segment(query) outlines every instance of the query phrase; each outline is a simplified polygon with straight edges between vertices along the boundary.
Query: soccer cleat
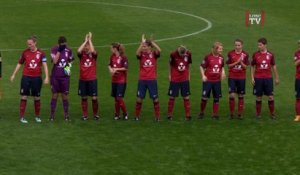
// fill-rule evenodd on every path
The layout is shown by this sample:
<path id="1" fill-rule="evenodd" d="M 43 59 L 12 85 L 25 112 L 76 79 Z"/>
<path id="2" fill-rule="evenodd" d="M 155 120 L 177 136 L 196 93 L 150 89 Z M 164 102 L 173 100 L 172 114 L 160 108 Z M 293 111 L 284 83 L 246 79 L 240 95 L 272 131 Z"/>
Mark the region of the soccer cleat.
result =
<path id="1" fill-rule="evenodd" d="M 278 118 L 274 115 L 276 114 L 271 114 L 270 118 L 273 120 L 276 120 Z"/>
<path id="2" fill-rule="evenodd" d="M 171 120 L 172 122 L 173 118 L 172 116 L 168 116 L 167 118 L 170 122 Z"/>
<path id="3" fill-rule="evenodd" d="M 126 112 L 124 115 L 123 113 L 123 118 L 124 120 L 128 120 L 128 114 Z"/>
<path id="4" fill-rule="evenodd" d="M 201 113 L 198 115 L 198 119 L 203 119 L 204 117 L 204 113 Z"/>
<path id="5" fill-rule="evenodd" d="M 192 117 L 191 119 L 191 116 L 186 116 L 185 119 L 185 121 L 191 121 Z"/>
<path id="6" fill-rule="evenodd" d="M 231 120 L 235 118 L 233 114 L 230 114 L 229 120 L 230 118 Z"/>
<path id="7" fill-rule="evenodd" d="M 300 120 L 300 115 L 296 115 L 294 120 L 295 122 L 299 122 Z"/>
<path id="8" fill-rule="evenodd" d="M 115 115 L 114 120 L 120 120 L 120 116 L 116 116 Z"/>
<path id="9" fill-rule="evenodd" d="M 139 121 L 140 120 L 139 117 L 135 117 L 134 119 L 135 121 Z"/>
<path id="10" fill-rule="evenodd" d="M 23 116 L 21 119 L 20 117 L 20 122 L 24 124 L 27 124 L 28 122 Z"/>
<path id="11" fill-rule="evenodd" d="M 260 120 L 262 117 L 259 115 L 257 115 L 256 118 L 258 120 Z"/>
<path id="12" fill-rule="evenodd" d="M 100 118 L 100 116 L 96 115 L 94 116 L 94 120 L 99 120 Z"/>
<path id="13" fill-rule="evenodd" d="M 53 122 L 54 121 L 54 117 L 52 115 L 49 119 L 50 122 Z"/>
<path id="14" fill-rule="evenodd" d="M 68 116 L 63 119 L 67 122 L 71 121 L 70 120 L 69 116 Z"/>
<path id="15" fill-rule="evenodd" d="M 239 114 L 237 118 L 237 119 L 242 120 L 243 120 L 243 119 L 242 115 Z"/>
<path id="16" fill-rule="evenodd" d="M 35 121 L 38 123 L 41 123 L 43 121 L 39 118 L 41 117 L 35 117 Z"/>
<path id="17" fill-rule="evenodd" d="M 160 122 L 160 117 L 155 117 L 155 122 Z"/>
<path id="18" fill-rule="evenodd" d="M 219 120 L 219 116 L 214 115 L 213 117 L 212 115 L 212 119 L 217 120 Z"/>
<path id="19" fill-rule="evenodd" d="M 88 117 L 86 116 L 82 116 L 81 120 L 82 119 L 84 121 L 88 120 Z"/>

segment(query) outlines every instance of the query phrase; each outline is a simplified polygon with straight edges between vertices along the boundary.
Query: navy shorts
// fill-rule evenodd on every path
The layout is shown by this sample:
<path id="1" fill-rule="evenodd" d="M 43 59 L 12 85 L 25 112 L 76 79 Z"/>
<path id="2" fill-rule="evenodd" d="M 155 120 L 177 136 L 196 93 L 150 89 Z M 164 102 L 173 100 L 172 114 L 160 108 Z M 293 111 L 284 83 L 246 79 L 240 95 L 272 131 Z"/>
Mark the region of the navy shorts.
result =
<path id="1" fill-rule="evenodd" d="M 97 96 L 97 80 L 93 80 L 87 81 L 83 80 L 79 80 L 79 84 L 78 93 L 79 96 Z"/>
<path id="2" fill-rule="evenodd" d="M 32 96 L 39 97 L 40 95 L 42 84 L 42 78 L 40 77 L 35 77 L 23 76 L 21 80 L 21 82 L 20 95 L 25 96 Z"/>
<path id="3" fill-rule="evenodd" d="M 300 79 L 296 79 L 295 82 L 295 86 L 296 98 L 300 98 Z"/>
<path id="4" fill-rule="evenodd" d="M 203 82 L 203 84 L 202 97 L 206 98 L 210 98 L 210 94 L 212 91 L 213 97 L 214 98 L 221 98 L 222 96 L 221 86 L 221 82 L 219 81 L 217 82 Z"/>
<path id="5" fill-rule="evenodd" d="M 61 77 L 63 78 L 57 77 L 51 77 L 51 87 L 52 93 L 60 93 L 67 94 L 69 93 L 69 89 L 70 79 L 69 77 Z"/>
<path id="6" fill-rule="evenodd" d="M 157 81 L 155 80 L 139 80 L 138 83 L 137 97 L 144 99 L 146 94 L 147 90 L 148 89 L 150 96 L 153 100 L 157 98 L 158 98 L 158 94 Z"/>
<path id="7" fill-rule="evenodd" d="M 230 78 L 228 79 L 229 93 L 235 93 L 244 95 L 245 93 L 245 81 L 246 83 L 245 79 L 232 79 Z"/>
<path id="8" fill-rule="evenodd" d="M 190 95 L 190 88 L 189 81 L 184 81 L 182 82 L 170 82 L 168 93 L 168 95 L 174 97 L 178 97 L 179 93 L 179 91 L 181 92 L 181 96 L 184 97 L 186 97 Z"/>
<path id="9" fill-rule="evenodd" d="M 267 96 L 272 96 L 273 94 L 273 79 L 271 78 L 255 78 L 255 84 L 253 88 L 253 95 L 260 96 L 266 95 Z"/>
<path id="10" fill-rule="evenodd" d="M 124 97 L 126 88 L 126 83 L 112 83 L 111 96 L 114 97 Z"/>

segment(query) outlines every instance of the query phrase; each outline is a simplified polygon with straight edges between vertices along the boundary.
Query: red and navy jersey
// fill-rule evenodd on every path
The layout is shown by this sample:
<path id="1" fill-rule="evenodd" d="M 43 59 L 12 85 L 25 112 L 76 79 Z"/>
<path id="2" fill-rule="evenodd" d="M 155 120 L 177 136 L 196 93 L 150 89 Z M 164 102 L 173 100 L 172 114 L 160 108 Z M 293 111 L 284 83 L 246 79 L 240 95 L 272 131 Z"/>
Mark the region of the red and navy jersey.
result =
<path id="1" fill-rule="evenodd" d="M 263 53 L 259 51 L 258 51 L 253 54 L 251 65 L 254 67 L 255 66 L 254 78 L 272 78 L 272 74 L 271 67 L 275 65 L 275 59 L 274 55 L 270 52 L 268 51 L 265 53 Z"/>
<path id="2" fill-rule="evenodd" d="M 110 58 L 110 61 L 109 66 L 112 68 L 124 68 L 128 69 L 128 60 L 126 56 L 125 55 L 121 56 L 121 55 L 118 56 L 114 54 L 112 54 Z M 117 71 L 112 77 L 112 82 L 115 83 L 126 83 L 127 81 L 127 71 Z"/>
<path id="3" fill-rule="evenodd" d="M 211 53 L 207 55 L 206 55 L 201 65 L 205 70 L 205 76 L 207 77 L 207 81 L 212 82 L 222 81 L 221 80 L 221 76 L 224 65 L 224 59 L 222 55 L 215 56 Z"/>
<path id="4" fill-rule="evenodd" d="M 47 61 L 46 57 L 44 52 L 39 49 L 33 52 L 29 49 L 25 49 L 27 50 L 24 50 L 19 60 L 19 64 L 24 64 L 23 74 L 24 76 L 37 77 L 41 76 L 42 72 L 41 70 L 42 64 L 42 63 Z"/>
<path id="5" fill-rule="evenodd" d="M 97 67 L 96 63 L 97 57 L 97 53 L 90 53 L 82 52 L 77 54 L 80 60 L 80 80 L 88 81 L 92 80 L 96 80 L 97 79 L 96 74 L 96 67 Z"/>
<path id="6" fill-rule="evenodd" d="M 247 52 L 243 51 L 241 53 L 237 53 L 235 52 L 237 51 L 233 50 L 228 53 L 228 59 L 226 63 L 228 65 L 236 62 L 240 60 L 241 59 L 243 63 L 243 64 L 247 65 L 251 64 L 249 62 L 249 54 Z M 246 77 L 246 68 L 243 68 L 241 64 L 239 63 L 233 66 L 234 67 L 229 67 L 229 76 L 227 77 L 234 79 L 245 79 Z"/>
<path id="7" fill-rule="evenodd" d="M 192 62 L 191 54 L 189 51 L 184 54 L 185 55 L 180 56 L 177 50 L 175 51 L 173 51 L 170 55 L 170 69 L 171 81 L 173 82 L 177 82 L 188 81 L 189 79 L 189 75 L 190 65 Z"/>
<path id="8" fill-rule="evenodd" d="M 294 60 L 295 62 L 299 60 L 300 60 L 300 50 L 296 51 L 298 52 L 295 52 L 294 56 Z M 299 64 L 296 68 L 296 76 L 295 74 L 296 79 L 300 79 L 300 66 Z"/>
<path id="9" fill-rule="evenodd" d="M 140 61 L 140 65 L 139 78 L 141 80 L 156 80 L 157 74 L 157 60 L 160 56 L 160 52 L 158 51 L 152 51 L 150 52 L 141 52 L 139 56 L 138 54 L 137 57 Z"/>

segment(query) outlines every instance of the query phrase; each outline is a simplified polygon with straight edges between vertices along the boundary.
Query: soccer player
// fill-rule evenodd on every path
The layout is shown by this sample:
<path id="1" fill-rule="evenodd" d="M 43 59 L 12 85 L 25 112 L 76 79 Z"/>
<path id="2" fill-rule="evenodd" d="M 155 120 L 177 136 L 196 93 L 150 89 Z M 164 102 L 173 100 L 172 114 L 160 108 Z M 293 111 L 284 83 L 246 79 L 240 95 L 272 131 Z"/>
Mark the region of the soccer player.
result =
<path id="1" fill-rule="evenodd" d="M 27 96 L 33 96 L 34 100 L 35 116 L 35 121 L 39 123 L 41 122 L 40 113 L 41 104 L 40 99 L 40 94 L 42 85 L 42 81 L 41 74 L 42 73 L 41 68 L 43 66 L 45 74 L 44 85 L 49 83 L 47 61 L 46 57 L 44 52 L 37 48 L 37 38 L 34 36 L 32 36 L 27 39 L 27 43 L 28 49 L 24 50 L 14 71 L 10 78 L 12 83 L 15 78 L 15 76 L 20 69 L 23 64 L 24 66 L 23 71 L 23 75 L 21 81 L 20 93 L 21 97 L 20 104 L 20 122 L 25 124 L 29 122 L 25 118 L 25 113 L 27 101 Z"/>
<path id="2" fill-rule="evenodd" d="M 65 37 L 61 35 L 58 39 L 58 45 L 54 46 L 51 50 L 51 56 L 53 65 L 51 77 L 51 84 L 52 96 L 51 103 L 50 107 L 51 107 L 50 121 L 53 121 L 55 113 L 58 95 L 60 92 L 62 99 L 63 103 L 64 115 L 65 120 L 68 121 L 69 119 L 68 106 L 69 108 L 68 96 L 69 92 L 70 76 L 70 71 L 67 69 L 70 69 L 71 61 L 72 63 L 73 57 L 72 50 L 68 47 L 67 46 L 67 41 Z"/>
<path id="3" fill-rule="evenodd" d="M 125 54 L 125 49 L 123 45 L 119 43 L 113 43 L 110 48 L 111 52 L 110 62 L 108 66 L 109 71 L 112 77 L 112 85 L 111 96 L 115 98 L 115 115 L 114 119 L 117 120 L 121 119 L 120 116 L 120 108 L 123 112 L 123 119 L 128 120 L 128 116 L 126 106 L 124 102 L 123 98 L 125 94 L 127 80 L 128 60 Z"/>
<path id="4" fill-rule="evenodd" d="M 170 83 L 168 93 L 169 97 L 168 108 L 168 119 L 171 120 L 173 119 L 173 110 L 175 102 L 175 97 L 178 97 L 180 91 L 184 101 L 185 117 L 187 121 L 191 120 L 190 107 L 190 99 L 189 101 L 190 89 L 189 83 L 190 77 L 190 65 L 192 62 L 192 56 L 190 51 L 184 46 L 179 46 L 177 49 L 170 54 L 170 62 L 169 79 Z"/>
<path id="5" fill-rule="evenodd" d="M 92 34 L 90 33 L 86 35 L 85 40 L 78 49 L 77 52 L 78 56 L 80 60 L 80 77 L 79 82 L 78 95 L 81 96 L 81 103 L 83 115 L 81 119 L 86 120 L 88 119 L 88 101 L 87 97 L 90 96 L 92 97 L 92 101 L 93 115 L 95 120 L 97 120 L 101 117 L 98 116 L 98 109 L 97 88 L 97 84 L 96 69 L 97 53 L 94 48 L 92 41 Z"/>
<path id="6" fill-rule="evenodd" d="M 295 83 L 296 99 L 295 106 L 296 115 L 294 121 L 300 121 L 300 39 L 298 42 L 298 50 L 295 52 L 294 57 L 295 64 L 296 68 Z"/>
<path id="7" fill-rule="evenodd" d="M 137 58 L 139 60 L 140 66 L 139 77 L 137 95 L 136 105 L 135 116 L 135 120 L 139 120 L 141 112 L 142 104 L 143 99 L 145 98 L 146 92 L 148 89 L 150 96 L 151 99 L 152 97 L 154 107 L 155 115 L 155 119 L 156 121 L 160 121 L 160 109 L 158 97 L 157 78 L 157 60 L 160 56 L 161 50 L 159 46 L 153 41 L 151 40 L 145 39 L 144 34 L 142 37 L 142 41 L 136 52 Z"/>
<path id="8" fill-rule="evenodd" d="M 213 113 L 212 118 L 215 119 L 219 119 L 219 100 L 222 96 L 221 87 L 221 80 L 223 80 L 226 76 L 224 69 L 224 59 L 222 55 L 223 47 L 222 43 L 218 42 L 215 42 L 212 47 L 212 51 L 210 54 L 206 55 L 201 65 L 200 66 L 200 70 L 202 78 L 203 84 L 202 97 L 200 110 L 199 119 L 203 119 L 206 106 L 208 98 L 210 98 L 210 93 L 212 92 L 214 100 L 213 103 Z"/>
<path id="9" fill-rule="evenodd" d="M 260 38 L 258 41 L 258 51 L 253 54 L 251 65 L 251 75 L 253 87 L 253 93 L 256 97 L 256 118 L 259 119 L 261 118 L 262 96 L 264 95 L 268 96 L 268 102 L 270 114 L 271 119 L 276 119 L 274 112 L 275 112 L 275 108 L 273 94 L 273 85 L 272 70 L 275 75 L 275 85 L 279 84 L 279 77 L 276 66 L 275 62 L 275 58 L 273 54 L 267 49 L 267 39 L 265 38 Z"/>
<path id="10" fill-rule="evenodd" d="M 248 53 L 243 50 L 243 41 L 237 38 L 234 42 L 234 50 L 230 51 L 228 54 L 228 59 L 226 63 L 228 65 L 229 69 L 228 81 L 229 91 L 229 98 L 230 118 L 232 119 L 234 118 L 235 106 L 235 99 L 236 93 L 238 96 L 238 119 L 242 119 L 242 114 L 244 106 L 244 102 L 246 71 L 247 67 L 250 63 L 249 62 L 249 57 Z"/>

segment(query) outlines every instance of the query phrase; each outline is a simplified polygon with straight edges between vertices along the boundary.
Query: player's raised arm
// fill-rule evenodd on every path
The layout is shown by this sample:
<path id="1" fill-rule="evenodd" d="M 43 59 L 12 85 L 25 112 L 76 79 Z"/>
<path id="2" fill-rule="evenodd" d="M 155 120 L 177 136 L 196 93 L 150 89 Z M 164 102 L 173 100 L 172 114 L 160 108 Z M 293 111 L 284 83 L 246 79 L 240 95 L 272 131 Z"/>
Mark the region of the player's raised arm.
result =
<path id="1" fill-rule="evenodd" d="M 154 49 L 158 51 L 159 52 L 161 52 L 161 48 L 154 42 L 156 41 L 151 41 L 151 43 Z"/>
<path id="2" fill-rule="evenodd" d="M 88 34 L 88 42 L 90 46 L 90 52 L 94 54 L 97 52 L 95 50 L 94 47 L 92 40 L 92 34 L 90 31 Z"/>
<path id="3" fill-rule="evenodd" d="M 82 53 L 83 50 L 85 46 L 88 42 L 89 38 L 88 40 L 88 35 L 86 35 L 85 38 L 85 40 L 78 49 L 77 51 L 78 53 Z"/>

